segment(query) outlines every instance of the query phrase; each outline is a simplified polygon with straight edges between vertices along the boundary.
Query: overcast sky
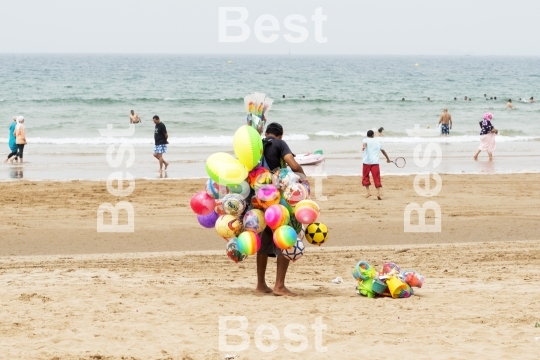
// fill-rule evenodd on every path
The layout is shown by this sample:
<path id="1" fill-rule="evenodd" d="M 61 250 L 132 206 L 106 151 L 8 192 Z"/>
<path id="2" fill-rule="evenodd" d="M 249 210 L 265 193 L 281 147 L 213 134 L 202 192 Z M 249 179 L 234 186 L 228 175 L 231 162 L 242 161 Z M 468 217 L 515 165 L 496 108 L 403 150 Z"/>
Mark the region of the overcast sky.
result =
<path id="1" fill-rule="evenodd" d="M 6 0 L 0 0 L 0 53 L 114 53 L 275 54 L 322 54 L 479 55 L 540 56 L 539 36 L 540 32 L 540 0 L 534 0 L 277 0 L 260 1 L 250 0 Z M 245 42 L 233 43 L 219 42 L 219 7 L 244 7 L 249 17 L 244 23 L 250 28 L 250 35 Z M 266 32 L 263 36 L 280 35 L 274 43 L 263 43 L 256 38 L 254 27 L 257 18 L 266 14 L 274 16 L 279 22 L 280 31 Z M 300 43 L 290 43 L 283 36 L 287 34 L 297 38 L 301 33 L 288 31 L 283 24 L 289 15 L 300 15 L 307 19 L 306 24 L 294 23 L 305 27 L 306 40 Z M 310 18 L 320 6 L 327 19 L 322 25 L 321 35 L 327 39 L 326 43 L 317 42 L 314 22 Z M 242 34 L 239 27 L 227 29 L 228 36 Z M 230 12 L 228 19 L 240 18 L 240 14 Z"/>

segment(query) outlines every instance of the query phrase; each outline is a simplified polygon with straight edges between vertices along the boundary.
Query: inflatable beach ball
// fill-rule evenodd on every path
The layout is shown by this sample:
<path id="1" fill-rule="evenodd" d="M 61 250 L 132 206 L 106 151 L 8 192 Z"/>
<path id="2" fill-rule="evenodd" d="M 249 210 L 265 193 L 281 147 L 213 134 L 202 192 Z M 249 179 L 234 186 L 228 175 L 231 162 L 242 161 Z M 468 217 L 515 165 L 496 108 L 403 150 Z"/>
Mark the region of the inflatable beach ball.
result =
<path id="1" fill-rule="evenodd" d="M 247 181 L 244 181 L 237 185 L 232 185 L 228 187 L 228 191 L 231 193 L 238 194 L 242 196 L 245 199 L 250 195 L 251 189 Z"/>
<path id="2" fill-rule="evenodd" d="M 257 233 L 261 233 L 266 227 L 265 217 L 263 211 L 256 209 L 252 209 L 247 212 L 244 216 L 243 221 L 244 229 L 247 231 L 251 231 Z"/>
<path id="3" fill-rule="evenodd" d="M 226 239 L 232 238 L 237 236 L 241 232 L 242 228 L 240 221 L 235 217 L 231 215 L 223 215 L 218 218 L 215 224 L 215 227 L 217 234 Z"/>
<path id="4" fill-rule="evenodd" d="M 196 214 L 201 215 L 207 215 L 213 212 L 216 205 L 215 199 L 213 198 L 204 191 L 202 191 L 193 195 L 190 201 L 190 207 Z"/>
<path id="5" fill-rule="evenodd" d="M 221 185 L 228 186 L 241 184 L 247 177 L 248 173 L 246 167 L 230 155 L 226 153 L 214 153 L 206 160 L 206 170 L 210 178 Z"/>
<path id="6" fill-rule="evenodd" d="M 282 205 L 279 204 L 270 206 L 266 211 L 264 215 L 266 223 L 270 228 L 274 230 L 284 225 L 288 224 L 290 220 L 290 216 L 289 211 Z M 296 237 L 296 230 L 295 232 L 295 239 Z"/>
<path id="7" fill-rule="evenodd" d="M 307 241 L 311 244 L 320 246 L 327 240 L 328 236 L 328 229 L 325 224 L 319 223 L 313 223 L 308 225 L 305 231 L 305 237 Z"/>
<path id="8" fill-rule="evenodd" d="M 227 194 L 221 201 L 221 207 L 224 213 L 230 215 L 237 216 L 241 215 L 244 211 L 246 207 L 246 202 L 244 198 L 239 194 Z"/>
<path id="9" fill-rule="evenodd" d="M 252 170 L 259 162 L 263 153 L 263 145 L 261 136 L 254 128 L 247 125 L 244 125 L 237 130 L 233 139 L 233 149 L 240 163 L 244 165 L 248 170 Z"/>
<path id="10" fill-rule="evenodd" d="M 294 210 L 294 214 L 296 218 L 300 223 L 305 224 L 309 224 L 314 223 L 317 219 L 319 215 L 320 210 L 318 205 L 314 201 L 310 200 L 302 200 L 295 206 Z"/>
<path id="11" fill-rule="evenodd" d="M 295 230 L 291 226 L 285 225 L 278 228 L 274 231 L 273 238 L 274 243 L 280 250 L 287 249 L 295 245 L 297 240 L 297 235 Z"/>
<path id="12" fill-rule="evenodd" d="M 296 244 L 293 246 L 289 248 L 282 250 L 282 255 L 293 262 L 294 262 L 299 259 L 303 256 L 305 250 L 305 246 L 302 240 L 298 239 L 297 238 Z"/>
<path id="13" fill-rule="evenodd" d="M 237 238 L 233 238 L 228 241 L 228 242 L 226 246 L 226 253 L 229 258 L 236 263 L 243 261 L 247 256 L 243 254 L 238 250 L 237 245 Z"/>
<path id="14" fill-rule="evenodd" d="M 251 188 L 257 191 L 259 189 L 264 185 L 271 184 L 272 182 L 272 176 L 271 172 L 267 169 L 263 167 L 256 167 L 248 173 L 248 182 Z"/>
<path id="15" fill-rule="evenodd" d="M 258 234 L 250 231 L 245 231 L 240 234 L 237 239 L 237 247 L 239 251 L 243 254 L 248 256 L 256 253 L 259 251 L 261 244 L 261 240 Z"/>
<path id="16" fill-rule="evenodd" d="M 218 183 L 211 179 L 208 179 L 207 183 L 206 184 L 206 191 L 211 197 L 215 199 L 219 199 L 221 198 L 230 192 L 229 188 L 223 185 L 218 184 Z"/>
<path id="17" fill-rule="evenodd" d="M 258 202 L 263 209 L 267 209 L 269 207 L 273 205 L 279 204 L 281 196 L 279 190 L 275 186 L 271 185 L 264 185 L 257 191 L 256 195 Z"/>

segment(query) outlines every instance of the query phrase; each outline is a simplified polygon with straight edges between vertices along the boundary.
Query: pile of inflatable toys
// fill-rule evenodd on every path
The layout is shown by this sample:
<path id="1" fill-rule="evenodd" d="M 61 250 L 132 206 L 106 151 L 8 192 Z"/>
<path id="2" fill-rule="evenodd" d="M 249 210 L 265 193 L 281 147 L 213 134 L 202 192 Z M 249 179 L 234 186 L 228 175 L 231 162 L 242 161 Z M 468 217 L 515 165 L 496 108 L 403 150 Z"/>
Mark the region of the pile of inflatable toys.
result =
<path id="1" fill-rule="evenodd" d="M 303 174 L 297 174 L 287 168 L 277 169 L 264 168 L 262 133 L 266 123 L 266 117 L 271 107 L 273 100 L 260 93 L 249 94 L 244 100 L 247 114 L 246 124 L 238 128 L 233 139 L 233 149 L 236 157 L 224 152 L 213 153 L 206 161 L 206 170 L 209 177 L 205 189 L 194 194 L 190 201 L 191 208 L 197 216 L 198 223 L 205 228 L 214 229 L 226 242 L 226 255 L 236 263 L 243 261 L 246 257 L 257 253 L 261 245 L 260 234 L 268 227 L 272 230 L 274 243 L 280 249 L 285 257 L 294 262 L 303 256 L 305 248 L 303 240 L 320 247 L 328 238 L 328 229 L 324 224 L 317 222 L 320 212 L 318 204 L 311 200 L 309 184 Z"/>
<path id="2" fill-rule="evenodd" d="M 380 272 L 376 271 L 370 264 L 364 261 L 360 261 L 356 265 L 352 272 L 352 277 L 358 281 L 357 294 L 371 298 L 381 297 L 404 298 L 408 298 L 414 294 L 412 287 L 422 288 L 424 277 L 418 273 L 412 270 L 406 270 L 402 271 L 395 263 L 389 262 L 384 264 Z"/>

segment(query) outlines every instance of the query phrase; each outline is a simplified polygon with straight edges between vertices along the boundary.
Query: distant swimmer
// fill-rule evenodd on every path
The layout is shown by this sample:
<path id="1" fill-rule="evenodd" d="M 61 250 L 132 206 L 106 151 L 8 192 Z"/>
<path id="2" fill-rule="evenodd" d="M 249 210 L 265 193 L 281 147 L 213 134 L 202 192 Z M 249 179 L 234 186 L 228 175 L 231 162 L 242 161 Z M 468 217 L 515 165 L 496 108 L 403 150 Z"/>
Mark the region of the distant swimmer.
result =
<path id="1" fill-rule="evenodd" d="M 404 99 L 403 97 L 401 101 L 405 101 L 405 97 Z"/>
<path id="2" fill-rule="evenodd" d="M 427 101 L 431 101 L 429 96 L 427 99 Z"/>
<path id="3" fill-rule="evenodd" d="M 473 99 L 469 98 L 468 97 L 468 101 L 471 101 Z"/>
<path id="4" fill-rule="evenodd" d="M 466 95 L 464 98 L 464 101 L 467 101 L 468 99 L 468 97 Z"/>
<path id="5" fill-rule="evenodd" d="M 305 98 L 305 95 L 302 95 L 302 98 Z"/>
<path id="6" fill-rule="evenodd" d="M 490 97 L 490 100 L 493 100 L 493 97 Z"/>
<path id="7" fill-rule="evenodd" d="M 486 99 L 487 101 L 487 94 L 484 94 L 484 96 Z"/>
<path id="8" fill-rule="evenodd" d="M 494 100 L 497 100 L 497 97 L 495 95 Z"/>
<path id="9" fill-rule="evenodd" d="M 282 98 L 285 99 L 285 95 L 282 95 Z"/>
<path id="10" fill-rule="evenodd" d="M 445 108 L 440 118 L 439 124 L 441 125 L 441 136 L 449 136 L 450 134 L 450 130 L 452 127 L 452 119 L 450 113 L 448 113 L 448 109 Z"/>
<path id="11" fill-rule="evenodd" d="M 532 96 L 530 99 L 530 103 L 535 103 L 534 99 Z"/>
<path id="12" fill-rule="evenodd" d="M 512 103 L 512 101 L 513 100 L 509 99 L 506 105 L 506 108 L 509 109 L 515 109 L 515 108 Z"/>
<path id="13" fill-rule="evenodd" d="M 454 101 L 457 101 L 457 97 L 454 97 Z"/>
<path id="14" fill-rule="evenodd" d="M 378 137 L 382 137 L 383 135 L 384 128 L 382 127 L 379 128 L 375 130 L 377 131 L 374 131 L 375 135 L 373 136 Z"/>
<path id="15" fill-rule="evenodd" d="M 135 124 L 141 122 L 143 122 L 142 121 L 139 116 L 139 115 L 134 112 L 134 110 L 131 110 L 130 120 L 130 124 Z"/>

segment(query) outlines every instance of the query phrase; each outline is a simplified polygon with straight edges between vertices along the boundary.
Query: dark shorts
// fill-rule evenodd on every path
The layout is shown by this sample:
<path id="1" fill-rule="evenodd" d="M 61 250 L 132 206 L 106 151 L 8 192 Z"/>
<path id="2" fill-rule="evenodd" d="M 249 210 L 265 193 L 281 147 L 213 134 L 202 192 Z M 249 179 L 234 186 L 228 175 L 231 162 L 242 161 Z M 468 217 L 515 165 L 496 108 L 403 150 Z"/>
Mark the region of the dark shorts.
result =
<path id="1" fill-rule="evenodd" d="M 449 135 L 450 133 L 450 131 L 449 124 L 441 124 L 441 134 L 444 135 Z"/>
<path id="2" fill-rule="evenodd" d="M 282 255 L 282 253 L 280 249 L 274 244 L 273 239 L 273 235 L 272 230 L 268 227 L 266 227 L 264 231 L 261 234 L 261 246 L 258 252 L 258 253 L 267 255 L 270 257 L 274 257 Z"/>

